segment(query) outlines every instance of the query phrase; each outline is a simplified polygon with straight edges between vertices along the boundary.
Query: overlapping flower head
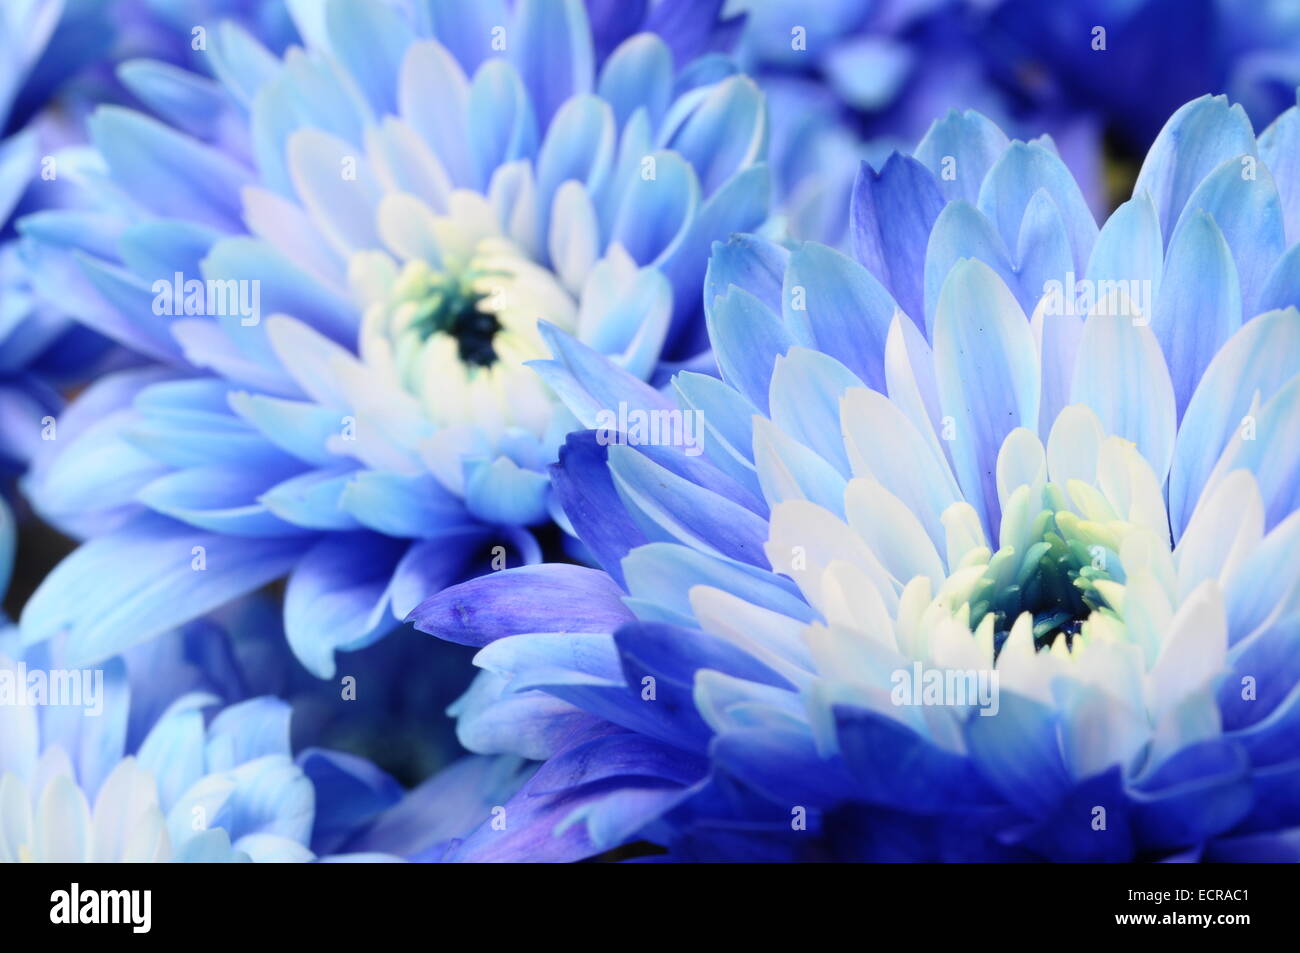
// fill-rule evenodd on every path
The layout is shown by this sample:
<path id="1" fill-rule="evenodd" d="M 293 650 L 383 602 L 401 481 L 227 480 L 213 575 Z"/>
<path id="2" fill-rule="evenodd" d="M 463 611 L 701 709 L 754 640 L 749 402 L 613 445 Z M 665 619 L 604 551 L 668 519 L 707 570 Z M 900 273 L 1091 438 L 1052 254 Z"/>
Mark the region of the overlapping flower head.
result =
<path id="1" fill-rule="evenodd" d="M 209 619 L 194 623 L 93 667 L 69 667 L 62 639 L 23 649 L 17 629 L 0 615 L 0 862 L 231 862 L 438 860 L 449 854 L 473 860 L 492 844 L 479 830 L 491 832 L 505 802 L 532 773 L 515 757 L 466 757 L 410 792 L 368 761 L 351 754 L 308 746 L 294 755 L 290 737 L 291 705 L 271 695 L 246 695 L 250 673 L 236 657 L 226 630 Z M 0 595 L 5 589 L 14 557 L 14 525 L 8 506 L 0 500 Z"/>
<path id="2" fill-rule="evenodd" d="M 179 663 L 180 634 L 160 641 L 149 659 L 150 676 L 131 683 L 126 665 L 119 659 L 97 669 L 69 670 L 57 667 L 58 653 L 47 645 L 23 654 L 16 628 L 0 615 L 0 862 L 223 860 L 249 859 L 249 849 L 270 858 L 303 855 L 312 820 L 312 786 L 287 756 L 288 734 L 284 712 L 268 699 L 230 708 L 205 731 L 202 708 L 218 702 L 215 695 L 185 690 L 212 679 Z M 15 534 L 11 510 L 0 500 L 0 595 L 6 590 L 14 560 Z M 236 816 L 259 788 L 269 795 L 259 816 Z M 175 703 L 163 713 L 149 708 L 168 705 L 167 691 L 174 692 Z M 244 849 L 232 849 L 232 839 L 242 842 Z"/>
<path id="3" fill-rule="evenodd" d="M 70 134 L 67 125 L 49 114 L 49 100 L 76 70 L 104 52 L 103 46 L 111 32 L 94 10 L 84 5 L 67 9 L 60 3 L 23 0 L 0 9 L 0 423 L 0 470 L 10 475 L 24 467 L 40 440 L 40 427 L 31 423 L 58 413 L 63 403 L 54 386 L 95 355 L 94 335 L 74 324 L 58 306 L 37 299 L 19 260 L 12 219 L 13 213 L 55 190 L 48 182 L 34 188 L 31 184 L 52 171 L 41 160 Z M 86 43 L 72 42 L 84 36 Z"/>
<path id="4" fill-rule="evenodd" d="M 75 172 L 100 200 L 94 214 L 24 219 L 25 250 L 37 282 L 58 290 L 83 320 L 153 360 L 151 366 L 100 380 L 68 410 L 26 483 L 41 515 L 90 541 L 51 574 L 23 613 L 24 636 L 35 642 L 65 630 L 79 659 L 103 657 L 285 574 L 288 641 L 311 672 L 329 675 L 335 649 L 361 647 L 384 633 L 422 597 L 469 574 L 538 559 L 542 548 L 529 528 L 550 523 L 547 466 L 572 420 L 523 362 L 545 355 L 537 321 L 554 323 L 643 380 L 707 348 L 699 294 L 711 241 L 761 225 L 767 214 L 764 100 L 751 81 L 708 52 L 713 10 L 688 17 L 672 2 L 590 18 L 582 3 L 362 4 L 332 1 L 290 5 L 305 45 L 275 59 L 249 35 L 228 24 L 206 34 L 214 81 L 162 65 L 125 64 L 121 78 L 161 119 L 108 107 L 90 121 L 94 153 L 80 156 Z"/>
<path id="5" fill-rule="evenodd" d="M 860 173 L 851 212 L 853 258 L 811 242 L 786 248 L 749 235 L 715 246 L 705 287 L 710 333 L 723 379 L 681 372 L 669 400 L 558 331 L 549 333 L 555 358 L 541 368 L 588 428 L 608 427 L 599 409 L 628 404 L 621 419 L 671 422 L 696 413 L 705 433 L 702 456 L 604 428 L 570 435 L 554 471 L 558 500 L 604 571 L 560 564 L 526 567 L 456 586 L 415 610 L 417 628 L 482 648 L 480 680 L 457 708 L 469 747 L 549 758 L 552 828 L 575 854 L 648 839 L 680 858 L 1081 859 L 1292 857 L 1297 818 L 1300 582 L 1291 553 L 1300 533 L 1295 447 L 1300 431 L 1300 107 L 1289 110 L 1256 139 L 1242 109 L 1210 96 L 1181 107 L 1151 147 L 1132 195 L 1099 230 L 1050 142 L 1010 142 L 982 116 L 953 114 L 936 123 L 914 154 Z"/>
<path id="6" fill-rule="evenodd" d="M 773 120 L 772 163 L 792 234 L 838 245 L 847 235 L 841 210 L 852 181 L 853 154 L 875 163 L 916 143 L 935 116 L 952 107 L 976 109 L 1016 136 L 1052 134 L 1094 212 L 1108 207 L 1102 154 L 1111 152 L 1122 162 L 1141 156 L 1176 106 L 1206 91 L 1223 91 L 1242 104 L 1259 129 L 1290 106 L 1299 77 L 1300 19 L 1289 4 L 1228 0 L 928 0 L 882 3 L 871 0 L 834 0 L 818 5 L 816 17 L 799 0 L 734 0 L 729 9 L 746 14 L 737 57 L 770 96 Z"/>

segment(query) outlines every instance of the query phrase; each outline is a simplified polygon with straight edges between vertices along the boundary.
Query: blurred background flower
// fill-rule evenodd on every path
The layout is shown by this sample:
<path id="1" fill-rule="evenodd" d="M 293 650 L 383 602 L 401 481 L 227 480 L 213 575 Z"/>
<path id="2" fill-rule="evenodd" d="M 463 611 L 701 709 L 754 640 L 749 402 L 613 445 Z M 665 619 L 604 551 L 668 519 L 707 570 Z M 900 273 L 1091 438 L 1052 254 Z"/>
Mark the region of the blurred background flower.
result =
<path id="1" fill-rule="evenodd" d="M 793 0 L 730 0 L 724 12 L 746 19 L 736 58 L 757 79 L 772 103 L 772 162 L 788 227 L 794 236 L 840 244 L 845 236 L 842 210 L 859 157 L 879 166 L 893 152 L 917 143 L 932 121 L 951 109 L 980 111 L 1015 138 L 1051 136 L 1096 215 L 1103 216 L 1127 196 L 1138 164 L 1166 119 L 1181 104 L 1204 93 L 1226 93 L 1245 107 L 1257 129 L 1262 129 L 1292 103 L 1300 77 L 1300 8 L 1286 0 L 1079 0 L 1046 3 L 1035 0 L 833 0 L 813 6 Z"/>

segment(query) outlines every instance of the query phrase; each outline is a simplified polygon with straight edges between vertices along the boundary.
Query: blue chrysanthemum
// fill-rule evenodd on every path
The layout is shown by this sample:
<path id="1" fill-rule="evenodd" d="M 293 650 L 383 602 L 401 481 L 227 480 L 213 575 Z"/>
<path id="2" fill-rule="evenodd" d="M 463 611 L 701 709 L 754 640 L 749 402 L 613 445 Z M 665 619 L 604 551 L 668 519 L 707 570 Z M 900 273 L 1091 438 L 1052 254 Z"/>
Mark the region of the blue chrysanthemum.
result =
<path id="1" fill-rule="evenodd" d="M 560 564 L 518 568 L 445 591 L 412 614 L 419 628 L 482 648 L 480 681 L 459 705 L 462 738 L 471 748 L 546 757 L 553 776 L 571 778 L 538 821 L 578 856 L 642 838 L 667 846 L 676 858 L 1081 859 L 1295 857 L 1300 783 L 1300 575 L 1289 555 L 1300 541 L 1300 482 L 1294 449 L 1300 436 L 1300 106 L 1289 110 L 1256 140 L 1243 110 L 1207 96 L 1177 111 L 1149 153 L 1131 198 L 1098 231 L 1074 182 L 1046 144 L 1011 143 L 975 114 L 939 121 L 915 155 L 860 175 L 851 216 L 856 260 L 811 242 L 787 248 L 747 235 L 715 247 L 706 284 L 710 331 L 723 380 L 682 372 L 670 400 L 557 331 L 549 335 L 556 359 L 544 369 L 588 427 L 601 428 L 599 409 L 624 403 L 623 419 L 669 423 L 700 414 L 704 448 L 646 443 L 647 428 L 571 434 L 552 475 L 568 519 L 605 571 Z"/>
<path id="2" fill-rule="evenodd" d="M 482 829 L 502 838 L 510 820 L 501 807 L 533 773 L 516 757 L 466 757 L 409 792 L 370 762 L 354 755 L 307 745 L 294 756 L 289 724 L 299 718 L 287 702 L 269 695 L 246 696 L 245 682 L 266 676 L 260 655 L 236 661 L 228 634 L 209 620 L 177 630 L 92 668 L 69 668 L 61 639 L 23 650 L 17 629 L 0 613 L 0 862 L 226 862 L 343 861 L 475 859 L 493 847 L 494 838 L 469 836 Z M 0 499 L 0 595 L 5 591 L 14 558 L 14 525 L 7 505 Z M 308 736 L 318 730 L 309 714 Z"/>
<path id="3" fill-rule="evenodd" d="M 36 295 L 19 259 L 12 218 L 16 212 L 54 203 L 59 183 L 40 180 L 53 170 L 42 166 L 42 158 L 73 135 L 68 120 L 52 114 L 51 99 L 79 69 L 105 53 L 110 34 L 98 13 L 86 3 L 65 5 L 44 0 L 25 0 L 5 5 L 0 12 L 0 471 L 11 472 L 23 468 L 41 442 L 41 419 L 57 414 L 63 403 L 55 387 L 97 354 L 95 337 L 76 325 L 61 307 Z"/>
<path id="4" fill-rule="evenodd" d="M 126 360 L 99 334 L 75 322 L 57 288 L 47 295 L 32 280 L 22 259 L 14 223 L 23 215 L 75 205 L 81 200 L 68 177 L 61 176 L 57 153 L 85 142 L 84 118 L 96 103 L 120 102 L 129 95 L 112 74 L 111 65 L 134 56 L 152 56 L 183 63 L 188 55 L 197 68 L 204 65 L 195 35 L 216 10 L 256 26 L 265 39 L 282 39 L 288 15 L 282 4 L 266 0 L 50 0 L 15 0 L 0 9 L 0 425 L 0 471 L 21 471 L 52 430 L 49 423 L 64 405 L 61 393 L 79 387 L 90 377 Z"/>
<path id="5" fill-rule="evenodd" d="M 383 3 L 291 4 L 304 45 L 278 59 L 230 24 L 208 32 L 208 54 L 217 81 L 154 63 L 126 63 L 121 79 L 171 126 L 130 110 L 103 108 L 89 123 L 96 154 L 68 156 L 70 171 L 96 195 L 98 212 L 24 219 L 25 251 L 36 281 L 89 324 L 155 361 L 145 369 L 103 378 L 69 408 L 26 486 L 40 514 L 74 534 L 95 537 L 52 573 L 23 613 L 24 635 L 33 642 L 65 630 L 76 658 L 101 658 L 286 574 L 287 639 L 311 672 L 330 674 L 335 650 L 366 646 L 430 592 L 479 571 L 540 558 L 531 527 L 550 525 L 547 465 L 572 420 L 524 363 L 546 355 L 537 322 L 550 321 L 643 380 L 706 349 L 700 290 L 711 241 L 761 225 L 767 214 L 763 96 L 719 56 L 681 60 L 710 46 L 713 12 L 667 2 L 602 15 L 593 29 L 582 3 L 494 3 L 420 5 L 410 21 Z"/>
<path id="6" fill-rule="evenodd" d="M 769 96 L 773 118 L 771 160 L 791 234 L 838 245 L 844 237 L 843 202 L 852 181 L 851 155 L 874 162 L 915 143 L 935 116 L 950 108 L 976 109 L 1019 137 L 1051 132 L 1094 211 L 1108 208 L 1103 153 L 1140 159 L 1173 109 L 1204 93 L 1225 93 L 1241 103 L 1259 129 L 1290 106 L 1300 75 L 1300 15 L 1291 4 L 1230 0 L 909 0 L 881 4 L 872 0 L 826 0 L 812 13 L 800 0 L 732 0 L 728 8 L 747 15 L 736 56 Z"/>

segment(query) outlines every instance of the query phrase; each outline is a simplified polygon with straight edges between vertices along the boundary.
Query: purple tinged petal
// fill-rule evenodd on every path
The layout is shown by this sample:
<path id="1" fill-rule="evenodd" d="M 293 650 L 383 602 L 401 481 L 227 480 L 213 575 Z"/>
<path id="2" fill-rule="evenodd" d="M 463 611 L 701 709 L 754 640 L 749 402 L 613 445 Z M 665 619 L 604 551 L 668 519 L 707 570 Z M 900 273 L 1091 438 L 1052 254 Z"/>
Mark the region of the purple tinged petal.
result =
<path id="1" fill-rule="evenodd" d="M 945 203 L 938 182 L 928 169 L 915 159 L 894 152 L 878 173 L 863 161 L 853 187 L 849 217 L 850 242 L 855 258 L 887 288 L 903 310 L 921 330 L 925 331 L 924 288 L 925 256 L 931 230 Z"/>
<path id="2" fill-rule="evenodd" d="M 556 500 L 573 529 L 605 570 L 622 586 L 624 580 L 621 562 L 630 549 L 647 541 L 645 534 L 632 520 L 614 485 L 608 466 L 608 446 L 600 444 L 595 433 L 589 431 L 570 434 L 559 452 L 558 462 L 550 468 Z"/>
<path id="3" fill-rule="evenodd" d="M 585 8 L 581 0 L 561 0 L 557 3 L 540 0 L 520 0 L 515 10 L 514 35 L 507 42 L 509 53 L 526 88 L 531 91 L 538 123 L 545 129 L 561 105 L 572 96 L 590 92 L 593 86 L 595 67 L 591 32 Z"/>
<path id="4" fill-rule="evenodd" d="M 812 242 L 805 242 L 791 253 L 782 291 L 782 313 L 787 328 L 796 342 L 834 358 L 863 383 L 878 391 L 885 390 L 884 365 L 885 343 L 897 305 L 892 297 L 868 270 L 834 249 Z"/>
<path id="5" fill-rule="evenodd" d="M 612 578 L 597 570 L 562 564 L 545 564 L 504 570 L 451 587 L 421 603 L 407 618 L 417 629 L 460 644 L 483 646 L 504 636 L 537 632 L 610 632 L 633 617 L 621 602 L 623 594 Z"/>
<path id="6" fill-rule="evenodd" d="M 118 107 L 102 106 L 89 121 L 89 133 L 118 185 L 153 211 L 161 215 L 195 221 L 228 232 L 240 231 L 242 220 L 240 189 L 253 183 L 252 173 L 220 152 L 139 113 Z"/>
<path id="7" fill-rule="evenodd" d="M 322 538 L 294 563 L 286 588 L 284 604 L 285 634 L 291 650 L 308 671 L 320 678 L 331 678 L 336 670 L 334 651 L 360 649 L 396 625 L 388 610 L 389 587 L 394 570 L 409 544 L 373 533 L 334 533 Z"/>

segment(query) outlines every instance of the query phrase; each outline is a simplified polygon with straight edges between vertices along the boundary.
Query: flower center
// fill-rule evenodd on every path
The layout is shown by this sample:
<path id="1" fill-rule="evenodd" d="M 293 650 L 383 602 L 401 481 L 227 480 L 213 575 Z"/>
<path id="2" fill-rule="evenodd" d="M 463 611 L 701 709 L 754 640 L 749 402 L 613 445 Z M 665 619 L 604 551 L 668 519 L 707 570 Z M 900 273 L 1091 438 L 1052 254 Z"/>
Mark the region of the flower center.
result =
<path id="1" fill-rule="evenodd" d="M 1021 560 L 1010 550 L 1001 550 L 991 559 L 990 570 L 996 572 L 1000 560 L 1014 562 L 1015 580 L 1002 587 L 989 586 L 982 598 L 972 604 L 972 625 L 976 627 L 987 613 L 994 613 L 994 650 L 999 653 L 1015 620 L 1026 611 L 1033 617 L 1033 632 L 1036 649 L 1048 649 L 1058 637 L 1064 638 L 1069 649 L 1083 623 L 1094 610 L 1105 606 L 1092 584 L 1095 578 L 1109 578 L 1104 568 L 1099 568 L 1083 543 L 1077 540 L 1066 540 L 1056 527 L 1054 514 L 1045 510 L 1042 515 L 1046 529 Z"/>
<path id="2" fill-rule="evenodd" d="M 987 570 L 969 597 L 971 627 L 974 631 L 988 614 L 993 616 L 995 659 L 1021 614 L 1028 612 L 1033 620 L 1034 645 L 1037 650 L 1051 649 L 1058 638 L 1064 639 L 1066 649 L 1071 649 L 1085 622 L 1095 611 L 1113 611 L 1097 584 L 1122 583 L 1123 579 L 1115 552 L 1118 544 L 1106 538 L 1099 525 L 1084 520 L 1068 509 L 1044 509 L 1039 513 L 1026 534 L 1031 542 L 1020 550 L 1006 545 L 990 557 Z"/>
<path id="3" fill-rule="evenodd" d="M 425 270 L 417 274 L 408 288 L 404 288 L 405 300 L 414 304 L 406 332 L 416 336 L 421 344 L 436 333 L 447 334 L 456 340 L 459 357 L 466 364 L 482 367 L 491 367 L 498 359 L 493 340 L 502 327 L 495 314 L 483 307 L 486 296 L 474 289 L 475 281 L 494 273 L 478 271 L 468 271 L 459 276 Z"/>

